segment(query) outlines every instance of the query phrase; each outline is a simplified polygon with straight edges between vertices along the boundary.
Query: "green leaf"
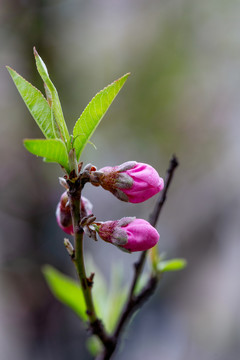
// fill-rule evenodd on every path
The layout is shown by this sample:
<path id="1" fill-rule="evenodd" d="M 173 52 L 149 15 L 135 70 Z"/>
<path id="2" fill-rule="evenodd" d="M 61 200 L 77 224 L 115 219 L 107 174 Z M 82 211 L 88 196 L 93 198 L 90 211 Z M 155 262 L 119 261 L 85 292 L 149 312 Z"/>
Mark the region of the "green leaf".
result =
<path id="1" fill-rule="evenodd" d="M 176 259 L 178 258 L 170 260 L 162 261 L 160 262 L 157 267 L 157 270 L 161 272 L 178 271 L 184 269 L 187 265 L 187 263 L 185 259 Z"/>
<path id="2" fill-rule="evenodd" d="M 80 285 L 69 277 L 63 274 L 51 266 L 49 265 L 45 265 L 42 270 L 49 287 L 55 297 L 63 303 L 68 306 L 74 311 L 76 312 L 79 317 L 85 321 L 87 320 L 85 301 Z"/>
<path id="3" fill-rule="evenodd" d="M 91 355 L 95 357 L 97 355 L 102 351 L 103 347 L 103 346 L 100 340 L 95 336 L 90 336 L 92 337 L 88 338 L 86 343 L 88 351 L 92 354 Z"/>
<path id="4" fill-rule="evenodd" d="M 54 129 L 52 123 L 51 114 L 51 110 L 47 101 L 44 97 L 40 91 L 27 81 L 14 70 L 9 67 L 7 67 L 8 70 L 21 96 L 29 110 L 34 119 L 46 138 L 48 139 L 52 139 L 56 138 Z"/>
<path id="5" fill-rule="evenodd" d="M 119 79 L 115 81 L 99 92 L 90 102 L 85 109 L 76 123 L 73 130 L 74 142 L 74 146 L 76 150 L 76 155 L 78 160 L 79 160 L 81 153 L 104 115 L 107 111 L 109 107 L 120 90 L 124 84 L 130 74 L 128 73 Z"/>
<path id="6" fill-rule="evenodd" d="M 88 256 L 87 261 L 89 269 L 95 273 L 93 288 L 93 296 L 96 313 L 99 318 L 101 318 L 108 332 L 112 332 L 113 331 L 127 297 L 127 287 L 123 285 L 123 269 L 118 266 L 111 269 L 111 284 L 109 289 L 107 292 L 106 282 L 103 276 L 92 259 Z M 56 298 L 76 312 L 81 318 L 85 320 L 87 319 L 85 302 L 82 290 L 80 286 L 77 282 L 55 269 L 49 265 L 45 265 L 43 268 L 43 272 L 47 282 L 52 292 Z M 98 341 L 93 337 L 88 346 L 90 351 L 95 354 L 100 350 Z"/>
<path id="7" fill-rule="evenodd" d="M 58 163 L 63 166 L 66 170 L 68 173 L 69 171 L 68 156 L 67 150 L 65 145 L 61 140 L 57 139 L 47 139 L 49 140 L 41 139 L 25 139 L 24 141 L 24 145 L 28 151 L 35 155 L 40 156 L 46 158 L 47 162 L 54 162 Z"/>
<path id="8" fill-rule="evenodd" d="M 54 118 L 57 125 L 59 138 L 61 138 L 66 144 L 69 152 L 70 150 L 70 138 L 69 134 L 64 118 L 60 102 L 57 91 L 49 76 L 47 68 L 45 64 L 37 52 L 35 48 L 34 49 L 34 54 L 36 62 L 37 69 L 45 85 L 46 91 L 48 95 L 48 97 L 51 101 L 53 110 Z"/>
<path id="9" fill-rule="evenodd" d="M 149 278 L 148 274 L 145 272 L 144 274 L 143 272 L 136 284 L 134 291 L 134 295 L 137 296 L 143 289 L 147 284 L 147 282 Z"/>
<path id="10" fill-rule="evenodd" d="M 63 303 L 68 306 L 78 314 L 83 320 L 87 319 L 85 302 L 83 293 L 80 284 L 74 280 L 58 271 L 50 265 L 45 265 L 42 270 L 50 289 L 57 299 Z M 96 301 L 94 301 L 96 312 L 98 316 L 102 316 L 102 310 L 106 304 L 106 286 L 105 281 L 103 277 L 100 272 L 96 272 L 94 279 L 93 296 Z"/>

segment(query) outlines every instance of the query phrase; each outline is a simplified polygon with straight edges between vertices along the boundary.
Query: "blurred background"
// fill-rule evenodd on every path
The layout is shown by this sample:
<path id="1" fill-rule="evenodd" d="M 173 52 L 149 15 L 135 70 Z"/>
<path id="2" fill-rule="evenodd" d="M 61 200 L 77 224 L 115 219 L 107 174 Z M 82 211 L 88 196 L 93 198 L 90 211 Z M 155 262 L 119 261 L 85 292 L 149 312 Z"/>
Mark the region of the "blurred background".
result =
<path id="1" fill-rule="evenodd" d="M 165 275 L 155 295 L 136 316 L 128 329 L 115 359 L 184 360 L 238 360 L 240 352 L 240 287 L 238 277 L 240 270 L 240 202 L 239 198 L 240 108 L 240 3 L 235 0 L 224 1 L 214 0 L 88 0 L 49 1 L 45 0 L 1 0 L 0 5 L 0 97 L 1 117 L 0 128 L 1 186 L 0 231 L 0 338 L 1 360 L 40 360 L 91 359 L 84 345 L 87 335 L 84 327 L 74 313 L 55 300 L 46 285 L 41 272 L 42 265 L 49 263 L 68 275 L 75 276 L 71 263 L 63 245 L 64 234 L 55 223 L 55 208 L 62 191 L 57 178 L 63 174 L 57 165 L 46 164 L 26 151 L 21 144 L 24 137 L 37 138 L 42 136 L 19 95 L 5 67 L 9 65 L 43 91 L 43 86 L 35 68 L 32 50 L 34 45 L 47 65 L 59 93 L 69 130 L 91 98 L 102 88 L 130 70 L 130 77 L 92 138 L 97 150 L 88 144 L 83 155 L 83 161 L 93 163 L 99 168 L 106 165 L 117 165 L 129 160 L 150 163 L 164 177 L 172 153 L 178 156 L 180 162 L 158 225 L 160 235 L 160 250 L 166 253 L 168 258 L 185 257 L 189 265 L 184 271 Z M 155 203 L 156 197 L 138 205 L 121 203 L 110 194 L 88 185 L 83 193 L 94 203 L 94 212 L 99 220 L 117 219 L 126 216 L 135 216 L 147 219 Z M 136 255 L 123 254 L 115 247 L 86 239 L 85 247 L 108 280 L 113 262 L 118 261 L 124 265 L 126 279 L 130 280 Z"/>

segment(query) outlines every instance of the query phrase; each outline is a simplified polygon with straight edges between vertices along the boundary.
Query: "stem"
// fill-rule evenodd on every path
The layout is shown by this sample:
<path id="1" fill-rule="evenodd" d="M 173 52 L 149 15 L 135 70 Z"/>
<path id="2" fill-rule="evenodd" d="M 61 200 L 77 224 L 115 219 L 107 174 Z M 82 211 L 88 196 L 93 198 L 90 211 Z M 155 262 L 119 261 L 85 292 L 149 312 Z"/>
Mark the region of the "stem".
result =
<path id="1" fill-rule="evenodd" d="M 73 184 L 77 185 L 70 189 L 68 194 L 70 203 L 71 213 L 73 221 L 75 252 L 73 259 L 81 284 L 83 293 L 85 300 L 87 310 L 87 314 L 89 318 L 90 323 L 93 323 L 97 318 L 93 302 L 92 296 L 92 292 L 91 290 L 92 284 L 87 277 L 85 268 L 83 252 L 83 236 L 84 232 L 82 227 L 79 225 L 81 220 L 80 208 L 81 202 L 81 193 L 80 182 L 78 185 L 77 181 Z"/>
<path id="2" fill-rule="evenodd" d="M 91 323 L 93 323 L 97 318 L 95 311 L 95 310 L 92 297 L 92 292 L 91 290 L 92 284 L 86 276 L 85 266 L 84 262 L 83 251 L 83 233 L 76 233 L 75 236 L 75 256 L 73 260 L 79 277 L 81 283 L 84 296 L 87 309 L 87 314 Z"/>
<path id="3" fill-rule="evenodd" d="M 86 275 L 84 259 L 83 246 L 83 237 L 84 233 L 83 229 L 80 225 L 81 221 L 81 191 L 86 181 L 85 178 L 78 177 L 72 181 L 68 180 L 69 189 L 68 194 L 70 206 L 73 225 L 74 233 L 74 240 L 75 250 L 72 259 L 74 263 L 81 285 L 85 301 L 86 307 L 86 312 L 88 316 L 90 328 L 93 334 L 95 334 L 100 339 L 103 344 L 105 348 L 111 348 L 112 344 L 112 339 L 106 332 L 101 320 L 97 317 L 93 301 L 92 294 L 93 279 L 91 275 L 89 278 Z"/>
<path id="4" fill-rule="evenodd" d="M 169 167 L 166 174 L 165 181 L 165 185 L 160 197 L 159 197 L 153 212 L 150 216 L 150 224 L 155 227 L 159 218 L 162 208 L 167 198 L 167 193 L 173 177 L 175 169 L 176 169 L 179 164 L 179 162 L 176 156 L 174 155 L 173 155 L 170 161 Z"/>

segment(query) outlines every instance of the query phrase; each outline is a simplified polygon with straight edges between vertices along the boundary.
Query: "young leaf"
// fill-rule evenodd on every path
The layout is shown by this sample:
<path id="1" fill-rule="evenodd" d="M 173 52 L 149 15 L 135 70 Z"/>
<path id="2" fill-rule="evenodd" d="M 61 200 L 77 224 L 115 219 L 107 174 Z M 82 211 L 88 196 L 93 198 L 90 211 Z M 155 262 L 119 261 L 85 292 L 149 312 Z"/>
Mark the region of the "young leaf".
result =
<path id="1" fill-rule="evenodd" d="M 47 139 L 49 140 L 41 139 L 25 139 L 24 141 L 24 145 L 28 151 L 35 155 L 43 157 L 49 162 L 54 162 L 58 163 L 63 166 L 66 170 L 68 173 L 69 171 L 68 156 L 67 150 L 65 145 L 61 140 L 57 139 Z"/>
<path id="2" fill-rule="evenodd" d="M 157 267 L 158 271 L 162 272 L 177 271 L 184 269 L 187 265 L 187 263 L 185 259 L 171 259 L 173 260 L 160 261 L 160 262 Z"/>
<path id="3" fill-rule="evenodd" d="M 54 116 L 55 121 L 56 121 L 60 136 L 62 139 L 66 144 L 68 148 L 68 151 L 70 151 L 70 138 L 69 134 L 64 118 L 60 102 L 57 91 L 49 76 L 47 68 L 45 64 L 37 52 L 35 48 L 34 49 L 34 54 L 38 71 L 45 85 L 45 88 L 49 98 L 51 99 Z"/>
<path id="4" fill-rule="evenodd" d="M 74 146 L 76 150 L 76 155 L 78 160 L 79 160 L 81 153 L 104 115 L 107 111 L 109 107 L 120 90 L 124 84 L 130 74 L 128 73 L 119 79 L 115 81 L 99 92 L 90 102 L 85 109 L 76 123 L 73 130 L 74 142 Z"/>
<path id="5" fill-rule="evenodd" d="M 98 337 L 94 336 L 92 336 L 88 338 L 86 344 L 87 348 L 91 355 L 95 357 L 102 351 L 103 347 L 103 346 L 101 342 Z"/>
<path id="6" fill-rule="evenodd" d="M 143 273 L 140 278 L 137 282 L 134 290 L 134 295 L 137 296 L 143 289 L 147 284 L 148 279 L 149 277 L 147 273 Z"/>
<path id="7" fill-rule="evenodd" d="M 14 70 L 9 67 L 7 67 L 8 70 L 21 96 L 29 110 L 34 119 L 46 138 L 48 139 L 52 139 L 56 138 L 54 130 L 52 123 L 51 114 L 51 110 L 47 101 L 44 97 L 40 91 L 27 81 Z"/>
<path id="8" fill-rule="evenodd" d="M 85 302 L 83 294 L 80 285 L 69 277 L 63 274 L 51 266 L 49 265 L 45 265 L 42 270 L 49 287 L 53 294 L 56 298 L 76 312 L 79 317 L 85 321 L 87 319 Z"/>

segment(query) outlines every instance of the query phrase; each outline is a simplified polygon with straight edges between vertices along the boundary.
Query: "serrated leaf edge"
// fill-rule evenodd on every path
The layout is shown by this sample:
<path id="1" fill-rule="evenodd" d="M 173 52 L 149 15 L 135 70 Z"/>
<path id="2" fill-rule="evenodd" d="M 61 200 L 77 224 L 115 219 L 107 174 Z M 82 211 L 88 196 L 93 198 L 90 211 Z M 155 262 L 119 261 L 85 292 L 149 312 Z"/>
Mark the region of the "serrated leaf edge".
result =
<path id="1" fill-rule="evenodd" d="M 32 114 L 31 110 L 29 108 L 29 104 L 27 103 L 18 89 L 12 76 L 11 72 L 13 72 L 16 74 L 33 88 L 40 94 L 48 107 L 51 113 L 51 109 L 46 98 L 44 96 L 41 91 L 32 84 L 21 75 L 15 70 L 9 66 L 6 66 L 7 69 L 22 99 L 27 106 L 28 109 L 35 121 L 39 127 L 43 134 L 46 138 L 47 139 L 56 139 L 56 137 L 52 138 L 51 137 L 47 137 L 47 135 L 43 132 L 42 128 L 39 124 L 35 119 L 33 115 Z M 52 130 L 53 134 L 55 134 L 55 131 L 53 127 Z M 53 126 L 52 122 L 51 120 L 52 128 Z"/>
<path id="2" fill-rule="evenodd" d="M 74 126 L 73 131 L 74 140 L 74 142 L 76 138 L 81 136 L 81 134 L 78 134 L 74 135 L 74 134 L 77 130 L 76 129 L 80 120 L 81 120 L 82 115 L 84 114 L 91 105 L 92 101 L 98 96 L 105 91 L 106 91 L 106 89 L 112 86 L 119 81 L 124 79 L 125 80 L 122 86 L 117 92 L 117 93 L 114 98 L 110 104 L 108 108 L 94 128 L 89 137 L 88 140 L 88 142 L 90 138 L 99 124 L 103 117 L 105 115 L 113 101 L 114 101 L 118 93 L 122 88 L 127 79 L 130 75 L 131 73 L 129 72 L 127 73 L 115 80 L 111 83 L 106 86 L 98 92 L 92 98 L 84 109 L 83 111 L 77 120 Z M 77 148 L 76 150 L 77 158 L 78 160 L 81 154 L 81 153 L 86 145 L 86 143 L 81 150 L 79 154 L 78 153 Z"/>

